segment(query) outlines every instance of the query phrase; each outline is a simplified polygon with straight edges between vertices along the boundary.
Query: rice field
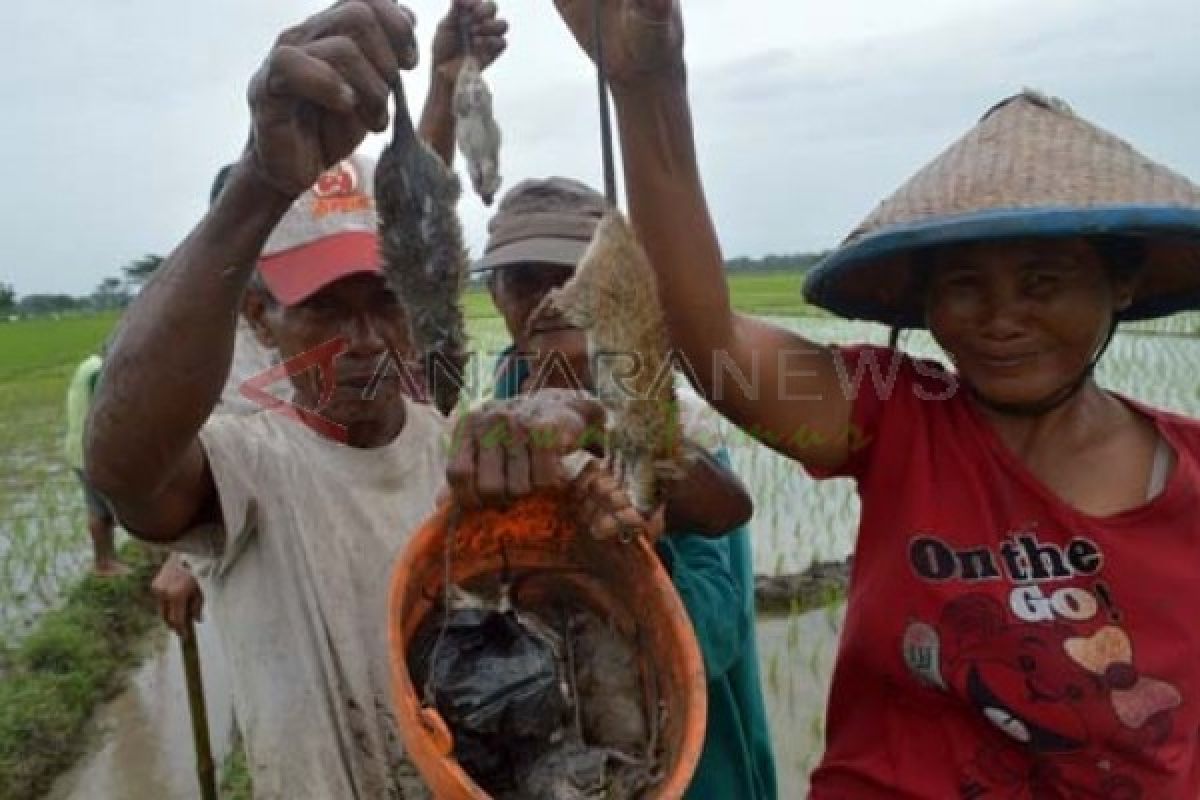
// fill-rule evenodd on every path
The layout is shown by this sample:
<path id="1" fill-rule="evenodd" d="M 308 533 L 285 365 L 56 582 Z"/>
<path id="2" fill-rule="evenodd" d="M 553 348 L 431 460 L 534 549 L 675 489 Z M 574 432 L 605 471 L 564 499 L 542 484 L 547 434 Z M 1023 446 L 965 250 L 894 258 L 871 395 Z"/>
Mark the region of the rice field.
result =
<path id="1" fill-rule="evenodd" d="M 60 458 L 65 386 L 77 362 L 100 343 L 115 321 L 109 316 L 0 324 L 0 646 L 23 635 L 42 610 L 53 606 L 63 588 L 73 582 L 90 563 L 90 551 L 78 487 Z M 859 510 L 853 487 L 844 481 L 813 482 L 798 468 L 724 424 L 723 432 L 736 469 L 753 493 L 757 505 L 753 528 L 756 572 L 781 573 L 801 570 L 814 560 L 841 559 L 850 553 Z M 780 768 L 781 797 L 801 796 L 823 742 L 823 709 L 842 613 L 840 606 L 801 616 L 764 619 L 759 626 L 759 647 Z M 1146 402 L 1200 417 L 1200 315 L 1190 314 L 1130 327 L 1117 335 L 1099 370 L 1101 384 Z M 885 342 L 887 332 L 879 326 L 833 319 L 805 307 L 797 295 L 797 275 L 741 275 L 732 282 L 735 301 L 741 308 L 763 314 L 820 342 Z M 486 297 L 476 290 L 467 301 L 470 325 L 481 363 L 490 365 L 508 338 Z M 902 341 L 908 351 L 937 359 L 942 354 L 926 334 L 912 331 Z M 477 395 L 485 391 L 482 381 L 474 387 Z"/>
<path id="2" fill-rule="evenodd" d="M 100 345 L 116 319 L 109 314 L 0 324 L 0 644 L 24 633 L 40 611 L 53 605 L 64 585 L 74 580 L 89 563 L 90 553 L 83 510 L 76 483 L 61 456 L 66 385 L 77 363 Z"/>

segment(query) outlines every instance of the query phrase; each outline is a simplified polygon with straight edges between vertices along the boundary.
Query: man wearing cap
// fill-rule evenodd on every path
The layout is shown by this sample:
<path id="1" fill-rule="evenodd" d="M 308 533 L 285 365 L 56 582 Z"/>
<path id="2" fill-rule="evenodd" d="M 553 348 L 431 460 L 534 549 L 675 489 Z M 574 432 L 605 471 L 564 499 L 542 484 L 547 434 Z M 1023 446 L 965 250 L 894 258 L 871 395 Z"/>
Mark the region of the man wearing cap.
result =
<path id="1" fill-rule="evenodd" d="M 1064 103 L 1028 89 L 991 107 L 974 127 L 881 204 L 807 280 L 806 297 L 834 313 L 900 327 L 927 327 L 954 367 L 914 358 L 891 347 L 827 345 L 731 310 L 721 255 L 697 167 L 685 76 L 682 17 L 676 0 L 623 0 L 605 5 L 606 44 L 632 214 L 657 275 L 674 340 L 696 366 L 697 382 L 727 418 L 762 437 L 815 475 L 853 478 L 862 507 L 845 620 L 829 699 L 825 753 L 810 782 L 812 800 L 919 798 L 1109 798 L 1191 800 L 1200 796 L 1200 607 L 1195 590 L 1200 553 L 1200 421 L 1140 404 L 1100 387 L 1093 371 L 1120 321 L 1200 308 L 1200 187 L 1078 116 Z M 755 370 L 757 391 L 715 391 L 714 351 L 745 373 Z M 556 3 L 579 42 L 590 44 L 594 22 L 590 2 Z"/>
<path id="2" fill-rule="evenodd" d="M 756 652 L 753 563 L 746 524 L 752 511 L 749 498 L 731 474 L 728 480 L 712 481 L 711 473 L 729 470 L 729 460 L 709 408 L 692 392 L 679 393 L 685 435 L 697 458 L 686 477 L 674 484 L 666 505 L 665 535 L 657 540 L 657 550 L 687 609 L 701 649 L 708 680 L 708 720 L 704 748 L 686 796 L 689 800 L 774 800 L 776 793 L 774 763 Z M 487 271 L 487 284 L 513 342 L 497 363 L 495 395 L 499 399 L 552 386 L 593 389 L 584 333 L 558 317 L 532 314 L 548 291 L 569 280 L 607 207 L 603 196 L 580 182 L 565 178 L 523 181 L 506 193 L 488 227 L 489 237 L 477 269 Z M 706 451 L 716 449 L 715 463 Z"/>
<path id="3" fill-rule="evenodd" d="M 250 83 L 250 140 L 212 207 L 127 311 L 89 422 L 88 473 L 130 531 L 207 560 L 203 587 L 232 669 L 235 712 L 242 729 L 257 798 L 392 798 L 422 796 L 423 790 L 403 755 L 390 709 L 385 614 L 387 572 L 406 536 L 428 512 L 444 478 L 443 419 L 427 406 L 407 401 L 394 370 L 377 371 L 381 363 L 402 363 L 409 349 L 405 315 L 380 273 L 372 197 L 372 162 L 352 154 L 367 132 L 387 128 L 389 87 L 416 59 L 412 14 L 390 0 L 351 0 L 337 4 L 283 33 Z M 284 365 L 277 380 L 291 380 L 295 400 L 253 415 L 211 415 L 229 371 L 236 321 L 245 294 L 247 317 L 263 345 L 277 349 Z M 434 37 L 434 73 L 421 133 L 448 157 L 446 128 L 461 19 L 468 19 L 476 54 L 487 64 L 503 49 L 505 25 L 488 2 L 459 0 Z M 268 404 L 272 386 L 259 382 L 260 397 Z"/>

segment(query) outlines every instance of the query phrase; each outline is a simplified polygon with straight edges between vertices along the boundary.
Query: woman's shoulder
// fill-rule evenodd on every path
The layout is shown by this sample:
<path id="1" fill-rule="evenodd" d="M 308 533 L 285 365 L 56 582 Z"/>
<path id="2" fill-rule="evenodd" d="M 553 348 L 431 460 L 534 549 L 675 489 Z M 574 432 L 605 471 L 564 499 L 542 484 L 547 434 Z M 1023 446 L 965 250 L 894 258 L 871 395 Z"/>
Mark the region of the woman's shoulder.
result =
<path id="1" fill-rule="evenodd" d="M 1120 393 L 1114 393 L 1127 407 L 1151 420 L 1159 430 L 1175 448 L 1184 450 L 1195 458 L 1200 459 L 1200 419 L 1175 411 L 1154 406 Z"/>
<path id="2" fill-rule="evenodd" d="M 1200 420 L 1177 412 L 1152 407 L 1142 404 L 1134 403 L 1135 408 L 1152 418 L 1167 437 L 1177 448 L 1181 447 L 1187 451 L 1194 457 L 1200 459 Z"/>

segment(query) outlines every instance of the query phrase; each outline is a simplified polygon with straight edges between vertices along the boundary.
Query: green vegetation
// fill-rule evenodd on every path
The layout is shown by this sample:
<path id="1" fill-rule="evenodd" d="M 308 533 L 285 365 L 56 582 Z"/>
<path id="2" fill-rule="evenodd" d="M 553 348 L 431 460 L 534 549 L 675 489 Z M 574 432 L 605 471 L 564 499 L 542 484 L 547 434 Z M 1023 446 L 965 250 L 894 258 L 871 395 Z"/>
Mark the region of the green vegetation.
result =
<path id="1" fill-rule="evenodd" d="M 125 279 L 130 285 L 143 286 L 164 262 L 164 256 L 149 253 L 131 262 L 123 268 Z"/>
<path id="2" fill-rule="evenodd" d="M 0 654 L 0 797 L 16 800 L 41 798 L 54 776 L 72 763 L 82 750 L 86 723 L 95 707 L 119 688 L 124 672 L 138 662 L 139 653 L 133 644 L 157 622 L 156 608 L 147 587 L 157 563 L 142 547 L 131 543 L 122 549 L 122 559 L 133 567 L 131 574 L 122 578 L 99 579 L 88 575 L 68 594 L 64 607 L 44 614 L 35 630 L 17 646 Z"/>
<path id="3" fill-rule="evenodd" d="M 813 315 L 828 316 L 825 312 L 806 303 L 801 297 L 801 287 L 805 273 L 795 269 L 783 269 L 778 271 L 753 271 L 727 274 L 733 306 L 743 312 L 764 316 L 806 316 Z M 465 316 L 472 321 L 499 316 L 491 301 L 487 289 L 480 284 L 471 284 L 464 298 Z"/>
<path id="4" fill-rule="evenodd" d="M 728 276 L 732 304 L 738 311 L 761 316 L 830 316 L 825 312 L 810 305 L 803 300 L 801 292 L 804 274 L 794 271 L 779 272 L 758 272 L 743 274 L 732 274 Z"/>
<path id="5" fill-rule="evenodd" d="M 474 320 L 498 317 L 498 313 L 493 304 L 488 290 L 480 284 L 472 284 L 468 286 L 463 298 L 464 314 L 468 320 Z"/>
<path id="6" fill-rule="evenodd" d="M 726 272 L 742 272 L 765 271 L 778 272 L 783 271 L 804 272 L 812 268 L 828 255 L 829 251 L 799 253 L 778 255 L 772 254 L 757 258 L 739 257 L 727 260 L 725 264 Z"/>
<path id="7" fill-rule="evenodd" d="M 118 316 L 113 313 L 72 316 L 60 319 L 46 318 L 29 319 L 0 324 L 0 385 L 18 378 L 23 380 L 51 375 L 69 375 L 76 365 L 89 353 L 97 350 L 114 326 Z"/>
<path id="8" fill-rule="evenodd" d="M 253 796 L 252 780 L 247 765 L 245 752 L 240 742 L 234 742 L 230 755 L 221 769 L 221 777 L 218 789 L 219 797 L 223 800 L 252 800 Z"/>
<path id="9" fill-rule="evenodd" d="M 95 351 L 116 323 L 112 314 L 22 321 L 0 324 L 0 548 L 0 641 L 25 625 L 40 610 L 57 604 L 62 583 L 75 580 L 87 549 L 87 536 L 78 486 L 62 459 L 66 387 L 76 366 L 88 353 Z"/>

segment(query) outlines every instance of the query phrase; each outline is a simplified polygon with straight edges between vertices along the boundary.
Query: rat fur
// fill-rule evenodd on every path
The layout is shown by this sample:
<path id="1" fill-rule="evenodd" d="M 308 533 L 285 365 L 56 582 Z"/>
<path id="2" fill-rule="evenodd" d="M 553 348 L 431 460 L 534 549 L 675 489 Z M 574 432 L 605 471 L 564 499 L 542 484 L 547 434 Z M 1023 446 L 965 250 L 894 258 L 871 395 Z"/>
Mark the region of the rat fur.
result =
<path id="1" fill-rule="evenodd" d="M 492 93 L 483 78 L 479 62 L 474 56 L 468 55 L 464 59 L 456 79 L 453 96 L 453 110 L 456 121 L 456 138 L 459 150 L 463 154 L 473 188 L 486 205 L 490 205 L 501 184 L 499 169 L 499 152 L 501 141 L 501 132 L 494 118 Z"/>
<path id="2" fill-rule="evenodd" d="M 548 293 L 532 317 L 554 310 L 586 333 L 596 395 L 610 414 L 609 453 L 617 475 L 639 511 L 649 514 L 663 502 L 663 480 L 677 478 L 683 469 L 678 408 L 668 356 L 668 336 L 651 265 L 632 228 L 618 210 L 612 209 L 602 218 L 572 278 L 561 287 Z"/>
<path id="3" fill-rule="evenodd" d="M 445 415 L 458 404 L 466 356 L 466 327 L 460 299 L 466 283 L 468 259 L 456 206 L 462 190 L 457 177 L 417 135 L 405 100 L 402 84 L 398 80 L 395 90 L 396 106 L 393 139 L 380 155 L 375 174 L 375 191 L 383 265 L 387 280 L 407 310 L 413 343 L 422 356 L 427 385 L 437 408 Z"/>

